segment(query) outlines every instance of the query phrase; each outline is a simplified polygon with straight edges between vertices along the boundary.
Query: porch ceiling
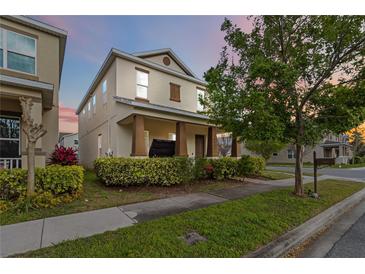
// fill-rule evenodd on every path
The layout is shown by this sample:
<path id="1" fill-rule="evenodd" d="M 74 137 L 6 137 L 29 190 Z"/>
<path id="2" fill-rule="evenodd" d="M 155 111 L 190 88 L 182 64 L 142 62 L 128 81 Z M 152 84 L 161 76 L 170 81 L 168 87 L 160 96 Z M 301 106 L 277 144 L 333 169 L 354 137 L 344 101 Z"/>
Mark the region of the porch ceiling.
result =
<path id="1" fill-rule="evenodd" d="M 26 89 L 36 91 L 40 91 L 42 95 L 42 105 L 44 109 L 51 109 L 53 106 L 53 98 L 54 88 L 53 84 L 46 83 L 38 81 L 23 79 L 15 77 L 4 75 L 0 75 L 0 85 L 4 86 L 8 86 L 17 87 L 22 89 Z"/>

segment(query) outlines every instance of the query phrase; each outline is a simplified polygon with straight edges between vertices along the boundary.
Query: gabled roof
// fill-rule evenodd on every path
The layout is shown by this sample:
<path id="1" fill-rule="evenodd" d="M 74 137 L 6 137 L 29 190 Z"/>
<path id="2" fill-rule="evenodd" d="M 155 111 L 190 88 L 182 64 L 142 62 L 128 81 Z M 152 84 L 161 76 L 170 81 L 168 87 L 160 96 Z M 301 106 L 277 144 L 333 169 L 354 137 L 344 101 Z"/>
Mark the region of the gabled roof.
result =
<path id="1" fill-rule="evenodd" d="M 79 114 L 89 98 L 90 98 L 92 93 L 111 65 L 114 61 L 116 57 L 122 58 L 129 61 L 146 66 L 177 77 L 196 83 L 196 84 L 205 86 L 208 83 L 194 76 L 191 76 L 177 71 L 156 63 L 128 53 L 119 50 L 114 48 L 112 48 L 108 54 L 92 83 L 85 95 L 81 101 L 76 111 L 76 114 Z"/>
<path id="2" fill-rule="evenodd" d="M 165 48 L 161 49 L 153 50 L 148 51 L 133 53 L 133 55 L 141 58 L 145 58 L 155 56 L 166 54 L 170 56 L 180 67 L 185 73 L 193 77 L 197 77 L 196 76 L 192 71 L 176 54 L 171 48 Z"/>

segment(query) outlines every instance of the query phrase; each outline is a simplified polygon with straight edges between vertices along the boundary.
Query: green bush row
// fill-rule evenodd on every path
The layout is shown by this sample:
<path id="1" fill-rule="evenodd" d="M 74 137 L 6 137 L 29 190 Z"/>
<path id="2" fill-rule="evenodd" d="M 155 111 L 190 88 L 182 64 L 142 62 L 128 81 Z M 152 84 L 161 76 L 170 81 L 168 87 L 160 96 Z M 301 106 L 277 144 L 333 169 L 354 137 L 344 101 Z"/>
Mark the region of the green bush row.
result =
<path id="1" fill-rule="evenodd" d="M 66 194 L 74 195 L 78 193 L 82 190 L 84 177 L 84 169 L 80 166 L 67 166 L 51 165 L 44 168 L 36 168 L 35 175 L 35 190 L 37 195 L 46 192 L 54 196 Z M 21 169 L 2 169 L 0 172 L 0 200 L 14 201 L 26 196 L 27 176 L 27 170 Z"/>
<path id="2" fill-rule="evenodd" d="M 136 185 L 159 185 L 166 186 L 184 183 L 192 180 L 207 179 L 225 179 L 240 176 L 247 176 L 260 174 L 265 166 L 264 158 L 245 156 L 239 159 L 227 157 L 212 159 L 201 158 L 195 159 L 174 157 L 168 158 L 118 158 L 112 157 L 102 158 L 98 158 L 94 163 L 96 174 L 106 185 L 117 185 L 121 186 Z"/>
<path id="3" fill-rule="evenodd" d="M 107 185 L 121 185 L 125 186 L 132 185 L 143 185 L 147 184 L 168 186 L 190 181 L 192 178 L 191 169 L 192 171 L 192 161 L 187 158 L 181 158 L 177 157 L 171 158 L 117 158 L 110 157 L 106 158 L 98 158 L 95 162 L 95 171 L 98 177 Z"/>

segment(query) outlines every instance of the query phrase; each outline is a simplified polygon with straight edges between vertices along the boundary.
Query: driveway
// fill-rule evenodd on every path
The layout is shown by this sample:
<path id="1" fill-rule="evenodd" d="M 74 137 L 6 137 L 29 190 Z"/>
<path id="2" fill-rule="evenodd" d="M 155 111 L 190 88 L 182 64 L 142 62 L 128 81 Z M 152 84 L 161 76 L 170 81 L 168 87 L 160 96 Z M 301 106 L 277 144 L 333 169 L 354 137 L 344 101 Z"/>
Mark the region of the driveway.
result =
<path id="1" fill-rule="evenodd" d="M 326 167 L 328 168 L 320 168 L 318 169 L 318 173 L 322 175 L 327 175 L 339 177 L 360 179 L 365 181 L 365 168 L 346 168 L 342 169 L 338 168 L 330 168 Z M 269 166 L 268 164 L 267 169 L 284 171 L 293 172 L 294 172 L 295 168 L 290 166 Z M 304 167 L 302 172 L 309 173 L 313 173 L 313 167 Z"/>

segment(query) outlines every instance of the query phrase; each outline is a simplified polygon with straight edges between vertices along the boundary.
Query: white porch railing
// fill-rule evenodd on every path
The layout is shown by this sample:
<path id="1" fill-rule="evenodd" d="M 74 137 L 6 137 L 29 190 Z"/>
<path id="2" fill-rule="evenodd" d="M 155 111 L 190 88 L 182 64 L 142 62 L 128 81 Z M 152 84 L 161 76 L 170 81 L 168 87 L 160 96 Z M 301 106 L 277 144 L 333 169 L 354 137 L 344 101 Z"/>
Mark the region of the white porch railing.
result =
<path id="1" fill-rule="evenodd" d="M 0 158 L 0 169 L 6 169 L 21 168 L 21 158 Z"/>

